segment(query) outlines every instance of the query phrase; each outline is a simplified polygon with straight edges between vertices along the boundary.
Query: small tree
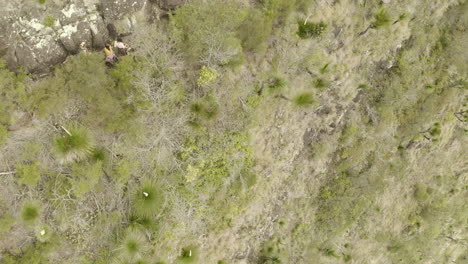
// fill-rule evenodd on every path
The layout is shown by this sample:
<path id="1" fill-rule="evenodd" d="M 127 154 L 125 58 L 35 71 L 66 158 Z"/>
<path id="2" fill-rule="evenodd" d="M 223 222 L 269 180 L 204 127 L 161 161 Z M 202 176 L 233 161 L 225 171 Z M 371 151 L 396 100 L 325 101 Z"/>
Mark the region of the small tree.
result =
<path id="1" fill-rule="evenodd" d="M 140 187 L 136 189 L 133 195 L 133 207 L 134 211 L 137 216 L 146 217 L 151 217 L 158 213 L 162 206 L 164 202 L 164 196 L 158 185 L 154 182 L 150 180 L 145 180 Z"/>

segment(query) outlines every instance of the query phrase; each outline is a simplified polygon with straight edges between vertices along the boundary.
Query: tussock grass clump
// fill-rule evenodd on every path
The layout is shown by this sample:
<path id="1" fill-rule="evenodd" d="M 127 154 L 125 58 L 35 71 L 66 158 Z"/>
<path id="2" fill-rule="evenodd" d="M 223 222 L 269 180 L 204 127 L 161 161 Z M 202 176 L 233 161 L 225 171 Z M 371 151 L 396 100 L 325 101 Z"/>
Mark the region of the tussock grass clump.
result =
<path id="1" fill-rule="evenodd" d="M 35 232 L 36 238 L 37 240 L 44 243 L 45 242 L 49 241 L 52 235 L 52 231 L 50 227 L 48 225 L 44 224 L 40 224 L 35 228 Z"/>
<path id="2" fill-rule="evenodd" d="M 147 240 L 144 234 L 140 230 L 136 229 L 127 229 L 125 236 L 122 241 L 119 248 L 119 256 L 121 260 L 127 261 L 136 261 L 140 260 L 148 248 L 147 244 Z"/>
<path id="3" fill-rule="evenodd" d="M 304 20 L 299 20 L 298 23 L 298 29 L 297 33 L 300 38 L 304 39 L 321 36 L 326 29 L 327 29 L 327 25 L 323 22 L 315 23 L 308 22 Z"/>
<path id="4" fill-rule="evenodd" d="M 76 125 L 72 125 L 64 134 L 54 139 L 54 148 L 57 156 L 62 163 L 75 162 L 81 161 L 87 158 L 92 152 L 94 148 L 94 144 L 93 139 L 88 131 L 84 128 Z"/>
<path id="5" fill-rule="evenodd" d="M 198 258 L 198 251 L 196 247 L 193 246 L 183 247 L 182 250 L 181 254 L 178 258 L 179 263 L 194 263 Z"/>
<path id="6" fill-rule="evenodd" d="M 267 87 L 268 87 L 270 92 L 274 93 L 278 93 L 282 91 L 285 88 L 286 84 L 286 80 L 282 78 L 279 76 L 273 76 L 268 80 Z"/>
<path id="7" fill-rule="evenodd" d="M 159 212 L 163 205 L 164 201 L 164 196 L 158 185 L 154 182 L 150 180 L 145 180 L 147 181 L 143 182 L 139 188 L 137 188 L 133 195 L 134 196 L 133 200 L 133 204 L 134 212 L 136 216 L 145 218 L 146 217 L 151 217 L 155 215 Z"/>
<path id="8" fill-rule="evenodd" d="M 316 79 L 315 79 L 313 83 L 314 87 L 320 90 L 322 90 L 328 85 L 327 81 L 323 80 L 325 79 L 318 78 Z"/>
<path id="9" fill-rule="evenodd" d="M 372 23 L 371 22 L 371 27 L 376 29 L 387 25 L 390 24 L 391 20 L 390 17 L 385 9 L 381 9 L 376 13 L 374 15 L 374 19 Z"/>
<path id="10" fill-rule="evenodd" d="M 307 107 L 312 105 L 316 102 L 315 101 L 313 94 L 309 92 L 305 92 L 295 96 L 293 99 L 294 104 L 301 107 Z"/>
<path id="11" fill-rule="evenodd" d="M 208 96 L 208 97 L 196 101 L 190 105 L 190 110 L 195 116 L 195 117 L 208 120 L 213 119 L 219 112 L 219 106 L 215 100 L 212 96 Z"/>
<path id="12" fill-rule="evenodd" d="M 24 204 L 22 209 L 21 212 L 21 216 L 22 220 L 28 223 L 33 223 L 39 219 L 40 218 L 40 214 L 41 208 L 39 202 L 35 201 L 29 201 Z"/>

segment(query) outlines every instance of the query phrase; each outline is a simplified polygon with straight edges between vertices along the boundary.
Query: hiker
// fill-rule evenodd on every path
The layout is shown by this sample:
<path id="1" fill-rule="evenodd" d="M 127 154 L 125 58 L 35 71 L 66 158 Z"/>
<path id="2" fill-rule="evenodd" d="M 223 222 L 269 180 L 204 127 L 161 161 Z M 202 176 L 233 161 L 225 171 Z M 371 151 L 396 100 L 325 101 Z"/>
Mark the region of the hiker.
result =
<path id="1" fill-rule="evenodd" d="M 80 43 L 80 48 L 81 52 L 85 53 L 86 55 L 88 52 L 86 45 L 86 42 L 84 41 Z"/>
<path id="2" fill-rule="evenodd" d="M 128 54 L 129 47 L 128 45 L 123 43 L 122 38 L 117 38 L 117 39 L 114 43 L 114 47 L 117 48 L 117 55 L 122 56 L 124 56 Z"/>
<path id="3" fill-rule="evenodd" d="M 111 46 L 109 44 L 105 44 L 104 52 L 106 57 L 106 64 L 114 65 L 117 61 L 117 57 L 114 53 Z"/>

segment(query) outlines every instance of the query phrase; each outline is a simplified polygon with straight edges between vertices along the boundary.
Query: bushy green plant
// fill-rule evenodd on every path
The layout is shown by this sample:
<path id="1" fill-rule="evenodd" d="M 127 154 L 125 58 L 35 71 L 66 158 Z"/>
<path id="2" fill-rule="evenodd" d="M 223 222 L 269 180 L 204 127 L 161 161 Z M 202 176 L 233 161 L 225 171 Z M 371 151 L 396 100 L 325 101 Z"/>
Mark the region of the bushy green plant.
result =
<path id="1" fill-rule="evenodd" d="M 47 15 L 44 19 L 42 23 L 43 23 L 44 26 L 49 27 L 53 27 L 55 23 L 55 19 L 54 16 L 50 15 Z"/>
<path id="2" fill-rule="evenodd" d="M 94 148 L 94 141 L 87 129 L 78 125 L 74 124 L 63 129 L 67 129 L 62 134 L 54 139 L 54 149 L 57 156 L 60 161 L 66 163 L 71 162 L 75 162 L 85 160 L 92 152 Z"/>
<path id="3" fill-rule="evenodd" d="M 8 232 L 11 228 L 15 222 L 15 219 L 9 214 L 7 214 L 1 217 L 0 218 L 0 237 L 3 236 L 3 233 Z"/>
<path id="4" fill-rule="evenodd" d="M 323 22 L 316 23 L 308 22 L 303 20 L 299 20 L 301 21 L 298 21 L 298 29 L 297 33 L 300 38 L 305 39 L 313 37 L 318 37 L 322 35 L 326 30 L 327 29 L 327 25 Z"/>
<path id="5" fill-rule="evenodd" d="M 243 49 L 247 51 L 255 51 L 260 50 L 262 46 L 266 38 L 267 38 L 271 35 L 273 27 L 273 23 L 272 19 L 264 14 L 264 13 L 257 9 L 249 9 L 249 13 L 246 19 L 242 23 L 239 28 L 237 35 L 241 41 Z"/>
<path id="6" fill-rule="evenodd" d="M 41 209 L 40 205 L 38 201 L 29 201 L 24 203 L 21 212 L 21 218 L 27 223 L 33 223 L 37 221 L 40 217 Z"/>
<path id="7" fill-rule="evenodd" d="M 133 201 L 132 205 L 133 205 L 134 212 L 137 216 L 146 217 L 151 217 L 159 213 L 163 206 L 165 197 L 160 187 L 154 181 L 150 180 L 146 180 L 133 192 Z"/>
<path id="8" fill-rule="evenodd" d="M 0 123 L 0 133 L 6 133 L 1 131 L 2 130 L 1 126 L 8 128 L 10 124 L 11 120 L 11 113 L 18 108 L 16 106 L 24 106 L 26 103 L 26 92 L 24 82 L 26 75 L 20 71 L 19 73 L 12 72 L 7 68 L 7 64 L 5 60 L 1 59 L 0 60 Z M 0 136 L 0 143 L 1 141 L 1 134 Z"/>
<path id="9" fill-rule="evenodd" d="M 41 4 L 45 4 L 46 0 L 38 0 L 38 3 Z"/>
<path id="10" fill-rule="evenodd" d="M 305 92 L 295 96 L 293 99 L 294 104 L 298 106 L 305 107 L 313 105 L 315 102 L 315 100 L 313 94 L 309 92 Z"/>
<path id="11" fill-rule="evenodd" d="M 98 161 L 90 164 L 88 163 L 81 163 L 73 164 L 71 174 L 74 177 L 70 180 L 73 187 L 73 192 L 77 198 L 83 198 L 85 194 L 93 189 L 99 183 L 99 179 L 103 176 L 102 162 Z"/>
<path id="12" fill-rule="evenodd" d="M 198 86 L 200 86 L 201 87 L 213 82 L 216 80 L 219 74 L 218 73 L 216 70 L 205 66 L 204 65 L 200 71 L 200 73 L 199 78 L 197 82 Z"/>
<path id="13" fill-rule="evenodd" d="M 36 186 L 39 181 L 41 177 L 39 170 L 39 169 L 36 163 L 28 164 L 22 164 L 20 163 L 15 166 L 16 172 L 16 174 L 19 178 L 18 183 L 28 185 L 33 187 Z"/>
<path id="14" fill-rule="evenodd" d="M 219 106 L 216 102 L 214 97 L 210 96 L 207 96 L 207 97 L 197 100 L 193 103 L 190 105 L 190 109 L 196 118 L 200 118 L 208 120 L 213 118 L 218 114 L 219 110 Z"/>

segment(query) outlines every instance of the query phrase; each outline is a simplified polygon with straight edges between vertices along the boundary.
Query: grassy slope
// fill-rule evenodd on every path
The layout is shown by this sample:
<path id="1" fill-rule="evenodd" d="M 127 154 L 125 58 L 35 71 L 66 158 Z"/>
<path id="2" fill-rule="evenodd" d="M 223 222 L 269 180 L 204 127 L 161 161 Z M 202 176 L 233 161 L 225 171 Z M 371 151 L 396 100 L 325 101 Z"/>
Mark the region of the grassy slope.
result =
<path id="1" fill-rule="evenodd" d="M 51 263 L 133 263 L 144 259 L 176 262 L 184 247 L 197 254 L 198 263 L 215 263 L 223 258 L 228 263 L 322 263 L 427 263 L 464 262 L 466 243 L 466 125 L 453 114 L 466 109 L 466 52 L 462 49 L 466 36 L 466 4 L 456 6 L 454 1 L 440 1 L 428 4 L 424 1 L 394 2 L 384 6 L 392 19 L 390 24 L 358 36 L 373 20 L 372 14 L 382 7 L 376 4 L 318 1 L 305 12 L 296 11 L 279 25 L 266 42 L 266 47 L 246 52 L 246 61 L 239 68 L 217 65 L 229 52 L 216 56 L 218 80 L 206 87 L 197 87 L 198 68 L 184 63 L 179 53 L 172 53 L 177 43 L 169 40 L 166 31 L 136 33 L 134 41 L 141 46 L 135 59 L 125 61 L 108 75 L 97 57 L 76 57 L 56 73 L 54 78 L 36 84 L 32 99 L 22 105 L 39 115 L 27 127 L 9 133 L 0 155 L 0 171 L 10 171 L 22 164 L 36 164 L 42 177 L 37 185 L 18 184 L 27 181 L 17 174 L 2 175 L 0 191 L 2 224 L 0 247 L 10 263 L 28 263 L 39 256 Z M 87 128 L 105 157 L 95 154 L 87 161 L 64 165 L 53 151 L 53 139 L 65 135 L 54 123 L 72 125 L 75 121 Z M 308 16 L 312 22 L 324 21 L 329 27 L 320 38 L 302 40 L 296 36 L 296 19 Z M 41 220 L 34 224 L 22 222 L 20 214 L 23 203 L 30 200 L 41 201 Z M 146 189 L 162 195 L 144 211 L 134 204 Z M 300 107 L 287 100 L 303 92 L 312 93 L 317 102 L 311 107 Z M 45 243 L 35 242 L 42 221 L 55 233 Z M 226 41 L 227 50 L 236 49 L 236 42 Z M 152 179 L 151 189 L 138 186 Z M 392 25 L 403 12 L 406 17 Z M 47 93 L 58 94 L 53 98 L 46 98 Z M 323 79 L 324 87 L 316 84 Z M 136 241 L 130 248 L 128 241 Z M 202 47 L 195 52 L 205 52 Z"/>

